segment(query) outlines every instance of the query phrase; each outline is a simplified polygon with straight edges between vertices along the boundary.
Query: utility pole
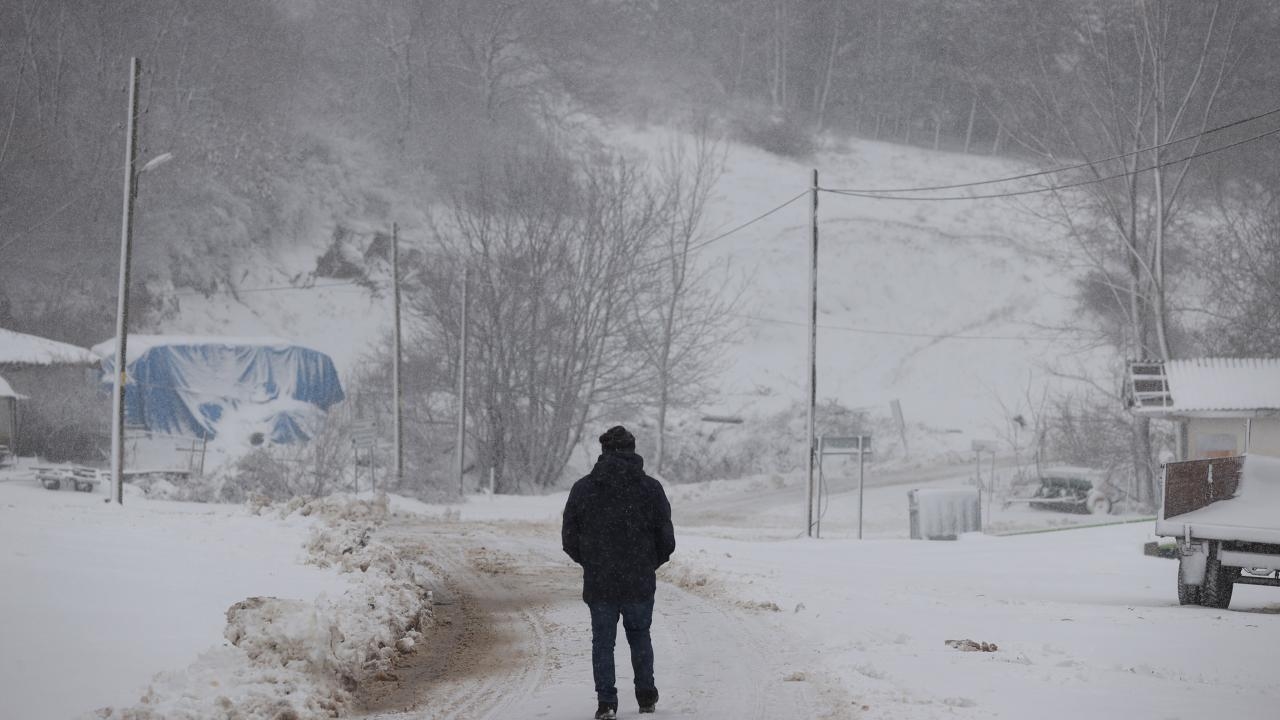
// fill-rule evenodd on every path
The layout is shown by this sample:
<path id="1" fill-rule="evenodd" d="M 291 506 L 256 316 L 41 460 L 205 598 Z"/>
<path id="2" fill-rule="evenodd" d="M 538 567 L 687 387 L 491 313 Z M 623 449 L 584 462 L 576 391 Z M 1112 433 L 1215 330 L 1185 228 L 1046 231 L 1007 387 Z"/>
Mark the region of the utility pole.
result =
<path id="1" fill-rule="evenodd" d="M 398 224 L 392 223 L 392 256 L 394 315 L 394 343 L 393 372 L 394 432 L 395 472 L 396 487 L 402 487 L 404 474 L 403 451 L 402 413 L 403 409 L 401 372 L 402 353 L 401 346 L 401 302 L 398 239 Z"/>
<path id="2" fill-rule="evenodd" d="M 465 266 L 463 271 L 460 339 L 458 365 L 458 404 L 456 450 L 458 483 L 460 495 L 465 495 L 464 473 L 465 467 L 465 429 L 467 378 L 468 304 L 469 266 Z"/>
<path id="3" fill-rule="evenodd" d="M 130 279 L 131 241 L 137 176 L 135 171 L 136 155 L 137 84 L 140 72 L 140 64 L 137 57 L 132 57 L 130 64 L 130 76 L 126 133 L 126 154 L 121 235 L 121 250 L 119 274 L 115 362 L 115 383 L 113 397 L 112 440 L 112 466 L 115 500 L 118 504 L 123 505 L 124 438 L 123 429 L 125 410 L 124 398 L 126 379 L 127 357 L 128 297 Z"/>
<path id="4" fill-rule="evenodd" d="M 810 260 L 810 314 L 808 360 L 809 364 L 807 433 L 806 442 L 806 482 L 807 512 L 806 533 L 811 538 L 814 533 L 814 498 L 815 494 L 814 477 L 816 406 L 817 285 L 818 229 L 817 217 L 818 203 L 818 170 L 814 168 L 812 172 L 810 225 L 811 233 Z"/>
<path id="5" fill-rule="evenodd" d="M 857 539 L 863 539 L 864 501 L 865 458 L 870 442 L 870 435 L 859 435 L 858 440 L 859 474 L 858 485 L 858 522 Z"/>

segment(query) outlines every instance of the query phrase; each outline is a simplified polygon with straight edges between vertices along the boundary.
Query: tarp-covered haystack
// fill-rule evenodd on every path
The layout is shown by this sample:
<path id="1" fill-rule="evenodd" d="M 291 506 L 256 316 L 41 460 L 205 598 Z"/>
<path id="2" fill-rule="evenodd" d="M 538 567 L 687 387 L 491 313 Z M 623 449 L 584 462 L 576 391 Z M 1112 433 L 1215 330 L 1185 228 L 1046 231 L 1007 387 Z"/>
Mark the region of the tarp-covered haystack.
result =
<path id="1" fill-rule="evenodd" d="M 279 339 L 130 335 L 127 346 L 126 425 L 172 436 L 224 441 L 234 445 L 285 444 L 307 440 L 328 409 L 345 398 L 333 361 L 326 354 Z M 94 351 L 102 357 L 103 383 L 109 387 L 114 381 L 115 340 L 96 345 Z"/>

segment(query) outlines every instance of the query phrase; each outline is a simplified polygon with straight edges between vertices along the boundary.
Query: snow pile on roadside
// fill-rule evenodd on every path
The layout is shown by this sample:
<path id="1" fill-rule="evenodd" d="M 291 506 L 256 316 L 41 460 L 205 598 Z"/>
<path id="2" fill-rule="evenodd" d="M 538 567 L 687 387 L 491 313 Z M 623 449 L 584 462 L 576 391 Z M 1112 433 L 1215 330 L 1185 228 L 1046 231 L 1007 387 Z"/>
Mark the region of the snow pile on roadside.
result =
<path id="1" fill-rule="evenodd" d="M 224 635 L 231 646 L 208 650 L 185 670 L 159 674 L 139 703 L 133 707 L 100 709 L 93 717 L 116 720 L 146 720 L 174 718 L 234 717 L 240 720 L 310 719 L 334 717 L 341 711 L 360 682 L 386 670 L 396 653 L 410 651 L 431 619 L 430 597 L 412 566 L 403 562 L 389 546 L 370 539 L 373 529 L 389 515 L 385 495 L 368 501 L 348 496 L 333 496 L 307 501 L 297 499 L 278 507 L 259 503 L 252 505 L 256 512 L 278 511 L 282 519 L 294 514 L 323 518 L 306 545 L 310 563 L 354 574 L 359 580 L 339 598 L 319 597 L 314 603 L 273 597 L 250 597 L 229 607 Z"/>

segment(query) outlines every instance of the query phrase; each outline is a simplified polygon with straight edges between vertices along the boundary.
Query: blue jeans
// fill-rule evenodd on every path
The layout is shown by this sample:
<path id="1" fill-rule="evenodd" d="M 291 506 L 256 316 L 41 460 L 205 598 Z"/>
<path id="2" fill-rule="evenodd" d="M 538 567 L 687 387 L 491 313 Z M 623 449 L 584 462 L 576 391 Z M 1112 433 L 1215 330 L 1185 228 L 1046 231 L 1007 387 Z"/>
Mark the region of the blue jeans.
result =
<path id="1" fill-rule="evenodd" d="M 650 691 L 656 689 L 654 678 L 654 656 L 650 634 L 654 599 L 644 601 L 595 601 L 588 603 L 592 622 L 592 663 L 595 686 L 599 702 L 618 703 L 614 658 L 614 652 L 619 615 L 621 617 L 629 646 L 637 691 Z"/>

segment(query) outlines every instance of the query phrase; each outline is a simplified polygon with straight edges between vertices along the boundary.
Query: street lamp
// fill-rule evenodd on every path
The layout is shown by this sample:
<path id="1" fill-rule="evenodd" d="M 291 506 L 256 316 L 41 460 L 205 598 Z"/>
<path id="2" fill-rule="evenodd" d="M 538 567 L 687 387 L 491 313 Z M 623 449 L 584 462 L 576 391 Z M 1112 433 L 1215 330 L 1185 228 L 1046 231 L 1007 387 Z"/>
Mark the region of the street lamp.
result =
<path id="1" fill-rule="evenodd" d="M 136 147 L 137 133 L 136 122 L 138 113 L 137 90 L 140 67 L 138 57 L 131 58 L 126 141 L 125 179 L 121 233 L 121 253 L 119 274 L 112 431 L 112 467 L 115 502 L 123 504 L 124 437 L 123 426 L 125 411 L 124 400 L 127 360 L 128 291 L 129 285 L 133 220 L 138 178 L 141 173 L 151 171 L 172 159 L 172 153 L 166 152 L 151 159 L 140 168 L 136 169 Z"/>

